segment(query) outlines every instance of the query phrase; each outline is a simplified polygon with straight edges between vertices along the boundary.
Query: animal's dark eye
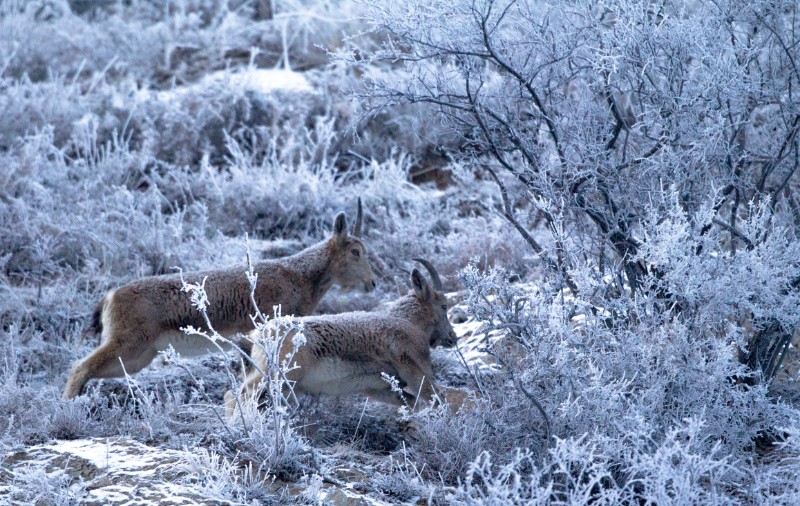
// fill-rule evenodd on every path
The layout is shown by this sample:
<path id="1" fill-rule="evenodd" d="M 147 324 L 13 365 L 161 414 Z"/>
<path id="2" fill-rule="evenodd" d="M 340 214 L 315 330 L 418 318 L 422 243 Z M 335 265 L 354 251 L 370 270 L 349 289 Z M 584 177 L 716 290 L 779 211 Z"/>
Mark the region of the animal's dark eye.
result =
<path id="1" fill-rule="evenodd" d="M 360 257 L 360 252 L 359 250 L 354 248 L 354 249 L 351 250 L 351 252 L 356 258 Z"/>
<path id="2" fill-rule="evenodd" d="M 446 304 L 442 304 L 444 305 L 441 305 L 441 308 L 446 312 L 448 310 L 448 306 Z"/>

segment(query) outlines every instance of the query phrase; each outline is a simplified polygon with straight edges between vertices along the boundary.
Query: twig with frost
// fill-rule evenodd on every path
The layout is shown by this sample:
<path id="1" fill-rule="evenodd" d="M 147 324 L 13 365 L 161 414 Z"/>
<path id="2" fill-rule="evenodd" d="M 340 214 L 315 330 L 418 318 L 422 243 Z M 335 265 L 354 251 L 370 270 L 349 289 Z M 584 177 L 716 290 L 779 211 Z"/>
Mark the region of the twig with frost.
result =
<path id="1" fill-rule="evenodd" d="M 170 344 L 166 351 L 160 352 L 165 361 L 175 365 L 187 373 L 192 381 L 202 386 L 202 382 L 196 378 L 189 368 L 179 359 L 179 355 Z M 222 425 L 224 429 L 233 440 L 233 434 L 217 409 L 213 408 L 211 410 Z M 201 392 L 209 406 L 214 406 L 214 404 L 208 395 L 205 388 L 200 388 Z M 247 431 L 247 426 L 243 422 L 243 427 L 246 433 Z"/>
<path id="2" fill-rule="evenodd" d="M 226 355 L 226 350 L 219 344 L 221 342 L 237 351 L 242 358 L 246 358 L 249 363 L 263 375 L 264 373 L 245 351 L 234 342 L 218 333 L 214 328 L 208 316 L 207 310 L 209 302 L 205 288 L 205 282 L 207 278 L 203 278 L 202 283 L 188 283 L 184 280 L 182 270 L 179 270 L 179 274 L 182 285 L 182 291 L 188 292 L 193 306 L 200 311 L 208 332 L 201 331 L 190 326 L 180 329 L 188 335 L 194 335 L 203 337 L 210 341 L 221 354 Z M 249 431 L 241 409 L 238 397 L 236 397 L 235 401 L 239 410 L 244 431 L 247 435 Z M 228 376 L 235 388 L 235 379 L 236 375 L 231 371 L 229 366 L 226 361 L 224 364 Z M 253 292 L 256 286 L 251 284 L 251 298 L 254 298 Z M 212 408 L 218 418 L 220 417 L 215 408 Z"/>

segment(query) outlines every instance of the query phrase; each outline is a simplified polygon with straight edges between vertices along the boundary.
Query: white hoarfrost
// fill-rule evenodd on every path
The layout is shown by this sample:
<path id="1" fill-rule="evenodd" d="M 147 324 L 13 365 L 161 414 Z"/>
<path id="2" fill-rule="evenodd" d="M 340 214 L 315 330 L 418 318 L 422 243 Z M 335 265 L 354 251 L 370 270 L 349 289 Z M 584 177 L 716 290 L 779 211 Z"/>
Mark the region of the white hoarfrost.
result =
<path id="1" fill-rule="evenodd" d="M 129 87 L 112 95 L 112 105 L 121 110 L 132 106 L 126 105 L 131 98 L 135 104 L 159 103 L 173 106 L 181 109 L 186 107 L 185 103 L 195 97 L 218 97 L 252 95 L 258 100 L 265 100 L 271 95 L 278 93 L 296 95 L 313 94 L 317 91 L 303 74 L 289 70 L 277 69 L 265 69 L 250 67 L 235 71 L 226 70 L 210 73 L 196 82 L 178 86 L 162 91 L 155 91 L 148 89 L 137 89 L 133 90 Z M 105 120 L 93 112 L 88 112 L 71 123 L 76 132 L 86 133 L 95 131 Z"/>
<path id="2" fill-rule="evenodd" d="M 198 473 L 198 455 L 202 461 L 203 451 L 191 450 L 180 451 L 149 446 L 128 437 L 112 437 L 61 441 L 29 447 L 21 451 L 9 452 L 0 457 L 0 504 L 6 504 L 2 498 L 10 497 L 15 500 L 37 497 L 45 504 L 55 495 L 45 493 L 21 494 L 19 487 L 24 484 L 28 493 L 33 485 L 27 482 L 31 476 L 51 481 L 68 481 L 71 493 L 67 495 L 87 505 L 186 505 L 203 504 L 230 505 L 251 503 L 227 499 L 225 488 L 237 480 L 225 471 L 227 463 L 209 467 Z M 391 504 L 356 490 L 353 484 L 342 480 L 358 472 L 346 465 L 329 467 L 327 472 L 339 478 L 325 484 L 319 475 L 306 476 L 294 484 L 267 479 L 262 486 L 277 492 L 286 485 L 290 496 L 297 496 L 316 504 L 383 506 Z M 204 479 L 212 479 L 218 483 L 202 485 Z"/>
<path id="3" fill-rule="evenodd" d="M 58 441 L 49 445 L 43 445 L 43 449 L 65 454 L 70 454 L 83 459 L 94 465 L 98 469 L 106 472 L 130 475 L 147 475 L 152 473 L 165 463 L 170 464 L 179 458 L 181 453 L 169 450 L 160 450 L 156 451 L 152 448 L 132 440 L 121 438 L 115 439 L 97 439 L 62 441 Z"/>
<path id="4" fill-rule="evenodd" d="M 158 100 L 166 102 L 180 99 L 185 96 L 205 95 L 220 90 L 227 94 L 246 93 L 253 93 L 259 95 L 268 95 L 276 92 L 295 93 L 313 93 L 314 89 L 304 75 L 290 70 L 274 69 L 247 68 L 236 72 L 222 71 L 210 73 L 195 83 L 156 93 Z"/>
<path id="5" fill-rule="evenodd" d="M 472 318 L 462 323 L 452 324 L 454 330 L 458 338 L 458 351 L 471 370 L 477 369 L 485 372 L 496 371 L 498 367 L 491 356 L 484 351 L 488 345 L 492 344 L 506 335 L 506 332 L 501 330 L 491 330 L 489 325 Z"/>
<path id="6" fill-rule="evenodd" d="M 190 484 L 183 484 L 176 480 L 184 452 L 148 446 L 129 438 L 96 438 L 68 441 L 60 441 L 31 447 L 22 452 L 14 452 L 4 455 L 2 467 L 14 476 L 24 469 L 28 473 L 32 467 L 40 468 L 42 472 L 52 475 L 68 474 L 75 482 L 80 482 L 86 492 L 81 503 L 88 504 L 127 505 L 132 504 L 170 504 L 174 505 L 195 504 L 203 500 Z M 0 488 L 0 494 L 14 490 Z"/>

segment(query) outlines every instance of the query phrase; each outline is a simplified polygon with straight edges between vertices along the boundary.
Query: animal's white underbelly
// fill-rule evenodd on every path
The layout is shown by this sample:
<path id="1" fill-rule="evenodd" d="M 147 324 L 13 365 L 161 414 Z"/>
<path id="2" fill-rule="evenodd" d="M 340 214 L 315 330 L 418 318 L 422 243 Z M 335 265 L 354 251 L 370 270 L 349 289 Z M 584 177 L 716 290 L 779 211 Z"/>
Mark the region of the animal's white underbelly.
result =
<path id="1" fill-rule="evenodd" d="M 316 363 L 314 367 L 308 368 L 305 372 L 301 371 L 301 378 L 297 383 L 295 387 L 297 391 L 310 394 L 342 395 L 388 389 L 389 385 L 380 378 L 380 374 L 366 371 L 362 365 L 340 359 L 326 358 Z"/>
<path id="2" fill-rule="evenodd" d="M 180 332 L 171 331 L 169 332 L 164 332 L 155 340 L 154 347 L 159 351 L 166 351 L 170 345 L 183 357 L 194 357 L 214 352 L 218 352 L 221 347 L 223 351 L 231 350 L 231 345 L 219 339 L 215 344 L 210 340 L 202 336 L 196 335 L 190 335 Z"/>

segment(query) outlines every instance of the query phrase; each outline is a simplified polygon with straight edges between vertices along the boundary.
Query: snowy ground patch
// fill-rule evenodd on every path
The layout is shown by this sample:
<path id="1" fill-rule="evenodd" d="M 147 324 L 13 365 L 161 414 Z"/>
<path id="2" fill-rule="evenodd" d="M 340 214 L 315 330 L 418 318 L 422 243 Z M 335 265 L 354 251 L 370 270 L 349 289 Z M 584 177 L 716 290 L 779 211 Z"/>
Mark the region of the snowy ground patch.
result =
<path id="1" fill-rule="evenodd" d="M 277 92 L 300 93 L 313 93 L 314 89 L 304 75 L 290 70 L 254 68 L 250 67 L 236 72 L 226 71 L 219 71 L 208 74 L 197 82 L 170 90 L 159 92 L 156 97 L 161 101 L 168 102 L 181 99 L 186 96 L 204 95 L 218 91 L 228 94 L 245 93 L 253 93 L 257 95 L 267 95 Z"/>
<path id="2" fill-rule="evenodd" d="M 84 489 L 83 504 L 103 504 L 116 505 L 139 504 L 169 504 L 173 505 L 196 504 L 204 500 L 190 486 L 176 483 L 178 464 L 184 452 L 148 446 L 129 438 L 96 438 L 68 441 L 58 441 L 29 448 L 23 451 L 10 453 L 4 456 L 0 471 L 13 477 L 18 476 L 21 470 L 29 471 L 33 466 L 50 475 L 66 474 Z M 0 488 L 1 493 L 13 493 L 13 485 Z"/>

